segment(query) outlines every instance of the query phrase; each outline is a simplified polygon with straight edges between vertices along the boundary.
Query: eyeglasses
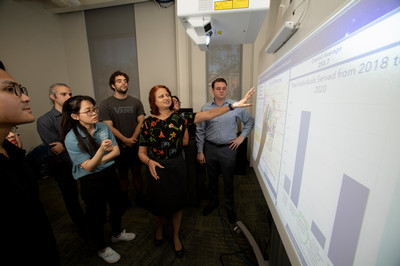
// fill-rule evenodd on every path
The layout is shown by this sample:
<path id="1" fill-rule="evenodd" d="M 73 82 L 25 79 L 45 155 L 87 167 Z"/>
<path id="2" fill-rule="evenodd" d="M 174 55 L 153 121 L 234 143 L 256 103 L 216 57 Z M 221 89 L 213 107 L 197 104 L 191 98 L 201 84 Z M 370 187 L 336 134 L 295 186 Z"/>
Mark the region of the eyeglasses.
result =
<path id="1" fill-rule="evenodd" d="M 181 104 L 181 102 L 176 100 L 173 100 L 174 105 L 175 104 L 177 103 Z"/>
<path id="2" fill-rule="evenodd" d="M 15 84 L 12 84 L 13 89 L 15 94 L 17 95 L 15 96 L 22 96 L 20 95 L 25 94 L 27 96 L 28 96 L 28 92 L 26 88 L 27 87 L 20 86 L 22 85 L 17 84 L 13 83 Z"/>
<path id="3" fill-rule="evenodd" d="M 89 116 L 93 116 L 91 115 L 96 114 L 99 112 L 99 108 L 98 107 L 94 107 L 94 108 L 89 110 L 85 112 L 81 112 L 78 114 L 85 114 Z"/>

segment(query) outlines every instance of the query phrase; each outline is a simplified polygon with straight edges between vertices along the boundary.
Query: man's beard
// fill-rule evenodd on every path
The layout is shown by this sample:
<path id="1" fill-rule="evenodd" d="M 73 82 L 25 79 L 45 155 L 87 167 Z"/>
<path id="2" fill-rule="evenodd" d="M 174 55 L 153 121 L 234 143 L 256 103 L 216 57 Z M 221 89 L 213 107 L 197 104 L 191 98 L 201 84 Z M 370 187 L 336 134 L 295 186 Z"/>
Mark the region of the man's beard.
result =
<path id="1" fill-rule="evenodd" d="M 126 90 L 122 90 L 118 88 L 116 88 L 116 91 L 121 94 L 126 94 L 128 91 L 128 87 Z"/>

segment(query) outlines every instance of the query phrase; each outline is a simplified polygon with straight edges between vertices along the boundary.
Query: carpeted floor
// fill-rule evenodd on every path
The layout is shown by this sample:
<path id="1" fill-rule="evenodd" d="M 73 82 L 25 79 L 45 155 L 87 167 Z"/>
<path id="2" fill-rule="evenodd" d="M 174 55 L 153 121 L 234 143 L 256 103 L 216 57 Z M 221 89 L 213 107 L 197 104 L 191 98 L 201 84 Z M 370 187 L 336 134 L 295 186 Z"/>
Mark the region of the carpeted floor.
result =
<path id="1" fill-rule="evenodd" d="M 206 217 L 201 215 L 203 209 L 208 202 L 208 188 L 206 178 L 199 178 L 199 190 L 197 204 L 190 204 L 183 211 L 180 237 L 185 249 L 185 256 L 181 259 L 176 258 L 173 248 L 172 239 L 172 225 L 169 219 L 165 225 L 165 240 L 160 248 L 155 247 L 153 241 L 155 230 L 155 220 L 149 211 L 133 204 L 123 216 L 122 225 L 127 231 L 136 233 L 136 239 L 130 242 L 116 243 L 109 242 L 110 246 L 121 255 L 121 260 L 115 265 L 228 265 L 232 266 L 239 265 L 258 265 L 251 247 L 244 234 L 233 230 L 235 225 L 228 222 L 223 204 L 216 210 Z M 56 237 L 62 265 L 108 265 L 97 254 L 93 244 L 80 238 L 66 211 L 59 189 L 53 177 L 38 181 L 42 201 L 53 228 Z M 251 233 L 263 254 L 264 259 L 267 259 L 268 240 L 270 236 L 268 217 L 268 208 L 252 168 L 248 168 L 246 175 L 235 175 L 235 207 L 238 219 L 244 224 Z M 110 239 L 110 227 L 106 222 L 105 226 L 107 239 Z M 223 202 L 222 189 L 220 189 L 220 202 Z M 221 180 L 220 188 L 224 187 Z M 131 191 L 132 199 L 135 192 Z"/>

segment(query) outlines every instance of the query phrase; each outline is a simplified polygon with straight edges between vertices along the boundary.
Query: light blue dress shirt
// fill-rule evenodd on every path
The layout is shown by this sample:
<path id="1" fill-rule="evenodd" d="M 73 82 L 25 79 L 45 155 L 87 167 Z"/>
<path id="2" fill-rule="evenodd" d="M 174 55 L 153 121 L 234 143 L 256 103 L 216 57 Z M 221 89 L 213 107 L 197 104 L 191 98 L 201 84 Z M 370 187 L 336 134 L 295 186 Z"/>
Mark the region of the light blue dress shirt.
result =
<path id="1" fill-rule="evenodd" d="M 67 135 L 65 139 L 65 145 L 69 155 L 73 164 L 72 172 L 74 179 L 78 180 L 78 179 L 87 175 L 102 171 L 115 163 L 113 159 L 105 163 L 100 164 L 93 172 L 89 172 L 78 166 L 81 164 L 91 158 L 92 156 L 79 148 L 77 138 L 72 129 Z M 98 121 L 95 125 L 95 131 L 94 129 L 93 137 L 98 144 L 101 145 L 102 141 L 106 139 L 112 140 L 113 147 L 118 144 L 110 128 L 107 124 Z M 83 131 L 78 128 L 78 131 L 87 143 L 87 139 Z"/>
<path id="2" fill-rule="evenodd" d="M 240 135 L 246 138 L 254 126 L 254 119 L 246 109 L 247 108 L 237 108 L 235 109 L 215 118 L 197 124 L 196 133 L 196 137 L 198 152 L 203 152 L 204 148 L 204 144 L 206 140 L 212 142 L 216 144 L 226 144 L 237 137 L 237 119 L 239 119 L 244 123 L 244 127 Z M 204 105 L 201 109 L 201 111 L 205 111 L 235 103 L 235 101 L 228 99 L 226 99 L 222 106 L 218 106 L 214 100 Z"/>

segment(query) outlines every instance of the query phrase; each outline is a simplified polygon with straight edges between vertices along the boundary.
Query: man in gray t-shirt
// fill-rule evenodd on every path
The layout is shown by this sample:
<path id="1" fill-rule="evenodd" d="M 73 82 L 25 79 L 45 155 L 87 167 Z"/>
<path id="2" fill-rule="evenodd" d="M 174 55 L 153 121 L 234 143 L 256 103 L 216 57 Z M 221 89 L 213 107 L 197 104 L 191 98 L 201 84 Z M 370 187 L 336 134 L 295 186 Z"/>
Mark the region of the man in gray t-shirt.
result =
<path id="1" fill-rule="evenodd" d="M 99 120 L 107 123 L 110 127 L 118 142 L 120 150 L 120 155 L 115 159 L 122 190 L 128 207 L 130 203 L 128 194 L 129 182 L 129 169 L 131 170 L 133 183 L 136 193 L 136 205 L 144 206 L 143 189 L 143 182 L 141 172 L 141 163 L 138 157 L 138 138 L 141 126 L 145 116 L 143 105 L 139 99 L 128 95 L 128 89 L 129 75 L 120 71 L 116 71 L 111 76 L 109 82 L 110 88 L 114 91 L 113 95 L 103 101 L 100 105 L 99 116 Z"/>

